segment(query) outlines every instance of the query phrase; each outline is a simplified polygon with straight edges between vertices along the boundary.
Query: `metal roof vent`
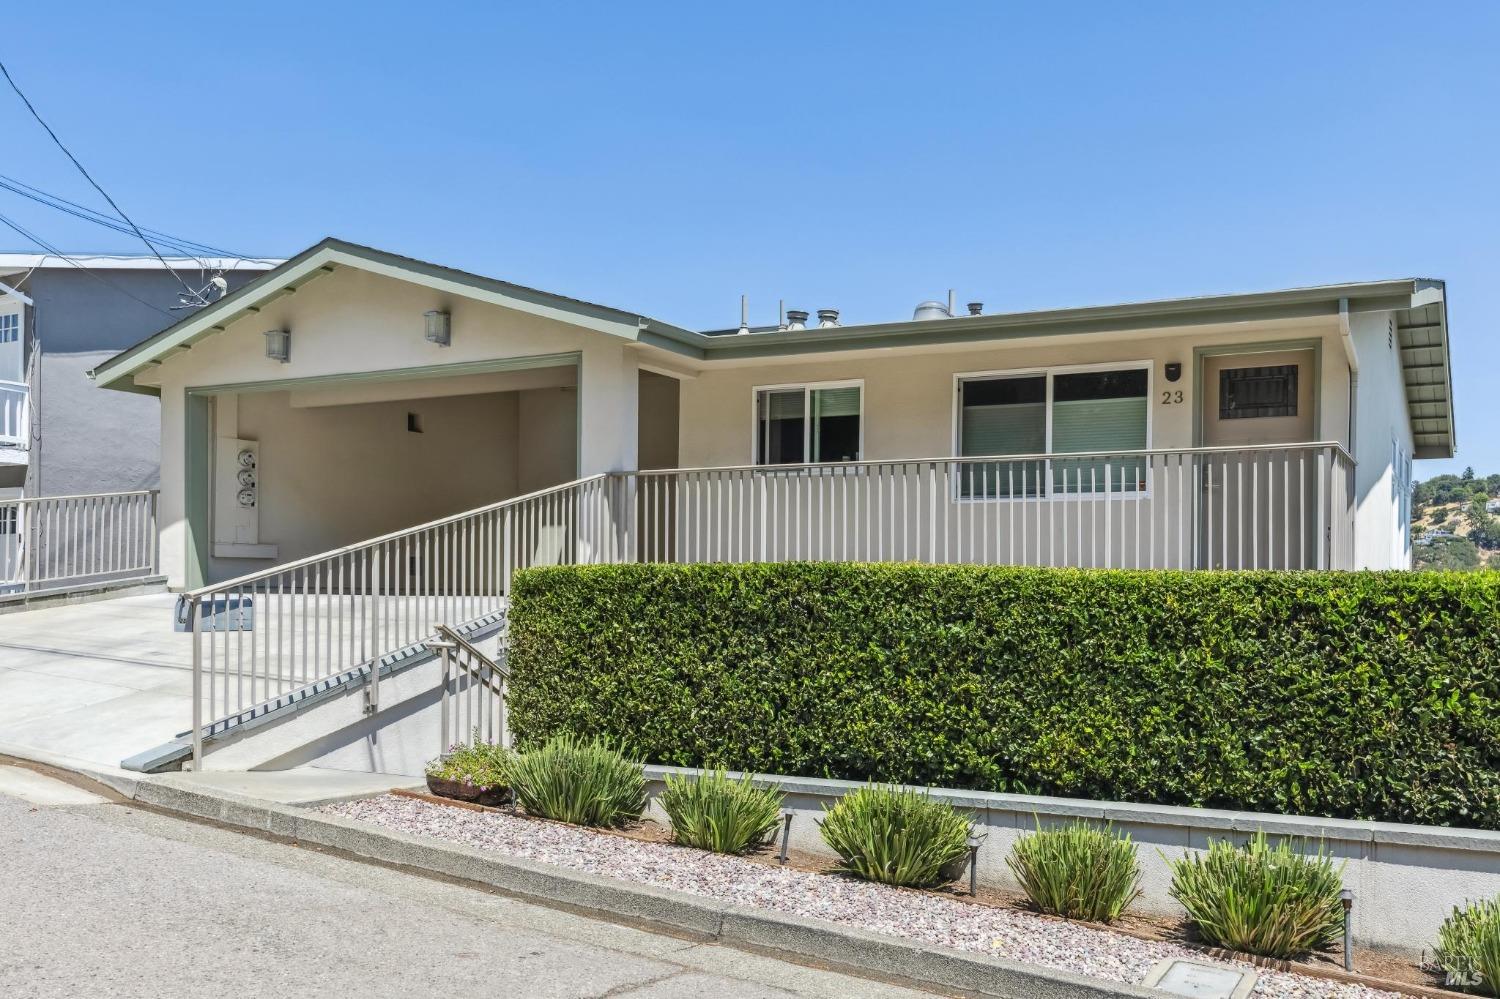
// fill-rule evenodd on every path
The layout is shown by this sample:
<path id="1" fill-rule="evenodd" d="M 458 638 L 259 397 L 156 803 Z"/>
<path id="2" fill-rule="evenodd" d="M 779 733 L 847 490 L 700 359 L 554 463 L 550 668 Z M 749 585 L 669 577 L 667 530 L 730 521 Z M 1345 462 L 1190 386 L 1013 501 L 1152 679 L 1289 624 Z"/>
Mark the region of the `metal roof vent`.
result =
<path id="1" fill-rule="evenodd" d="M 786 328 L 791 331 L 800 330 L 804 330 L 810 314 L 804 310 L 787 310 L 786 314 L 787 324 Z"/>
<path id="2" fill-rule="evenodd" d="M 914 311 L 913 321 L 926 321 L 951 318 L 951 312 L 943 303 L 933 300 L 928 300 L 919 304 Z"/>
<path id="3" fill-rule="evenodd" d="M 978 316 L 982 314 L 983 308 L 983 302 L 971 302 L 966 304 L 969 316 Z"/>
<path id="4" fill-rule="evenodd" d="M 838 327 L 839 310 L 835 309 L 817 309 L 818 325 L 821 328 Z"/>

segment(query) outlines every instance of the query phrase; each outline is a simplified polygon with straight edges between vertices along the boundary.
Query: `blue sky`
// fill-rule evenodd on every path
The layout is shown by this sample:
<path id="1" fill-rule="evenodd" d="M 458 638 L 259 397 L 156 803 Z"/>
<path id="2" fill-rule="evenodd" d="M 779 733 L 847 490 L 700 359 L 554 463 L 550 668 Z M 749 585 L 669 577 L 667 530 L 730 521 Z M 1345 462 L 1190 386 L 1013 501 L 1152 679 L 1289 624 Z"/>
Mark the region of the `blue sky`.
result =
<path id="1" fill-rule="evenodd" d="M 1499 264 L 1500 4 L 683 4 L 303 4 L 32 4 L 7 10 L 0 54 L 54 128 L 139 223 L 243 253 L 288 255 L 330 234 L 699 327 L 735 323 L 740 293 L 749 294 L 755 321 L 773 320 L 778 297 L 794 308 L 841 307 L 847 322 L 896 319 L 950 287 L 999 311 L 1418 275 L 1448 280 L 1461 453 L 1457 462 L 1420 462 L 1420 478 L 1465 465 L 1500 472 L 1496 271 Z M 86 203 L 103 206 L 11 95 L 0 93 L 3 174 Z M 0 193 L 0 211 L 69 249 L 137 251 L 128 240 Z M 0 236 L 0 248 L 27 249 L 18 237 Z"/>

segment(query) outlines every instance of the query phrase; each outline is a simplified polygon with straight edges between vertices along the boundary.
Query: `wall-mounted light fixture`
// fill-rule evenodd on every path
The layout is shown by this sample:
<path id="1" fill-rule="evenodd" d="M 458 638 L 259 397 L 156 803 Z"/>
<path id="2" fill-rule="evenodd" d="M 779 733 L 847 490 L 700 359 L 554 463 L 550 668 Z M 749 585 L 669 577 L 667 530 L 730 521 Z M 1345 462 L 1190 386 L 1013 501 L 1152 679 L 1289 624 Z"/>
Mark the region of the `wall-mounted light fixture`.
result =
<path id="1" fill-rule="evenodd" d="M 266 357 L 284 364 L 289 362 L 290 342 L 290 333 L 286 330 L 268 330 L 263 334 L 266 342 L 265 347 Z"/>
<path id="2" fill-rule="evenodd" d="M 1167 381 L 1175 383 L 1180 379 L 1182 372 L 1182 364 L 1179 362 L 1167 362 L 1164 367 Z"/>
<path id="3" fill-rule="evenodd" d="M 429 310 L 424 313 L 425 327 L 425 339 L 440 346 L 449 346 L 451 342 L 451 318 L 448 312 L 440 310 Z"/>

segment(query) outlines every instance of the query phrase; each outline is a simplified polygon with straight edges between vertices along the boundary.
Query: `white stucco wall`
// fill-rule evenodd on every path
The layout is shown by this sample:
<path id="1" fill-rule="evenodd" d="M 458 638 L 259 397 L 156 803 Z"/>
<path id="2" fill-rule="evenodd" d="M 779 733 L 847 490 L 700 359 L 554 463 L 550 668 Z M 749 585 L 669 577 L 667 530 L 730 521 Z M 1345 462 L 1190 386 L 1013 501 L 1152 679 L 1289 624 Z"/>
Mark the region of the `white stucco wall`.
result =
<path id="1" fill-rule="evenodd" d="M 733 502 L 767 509 L 735 533 L 712 515 L 725 487 L 685 481 L 672 498 L 678 508 L 676 550 L 682 558 L 885 558 L 1138 568 L 1188 567 L 1311 568 L 1320 565 L 1319 481 L 1335 492 L 1327 453 L 1309 450 L 1250 459 L 1235 454 L 1193 466 L 1156 458 L 1143 477 L 1145 490 L 1107 500 L 1072 497 L 974 502 L 958 500 L 946 466 L 870 470 L 878 482 L 770 483 L 765 497 L 735 494 Z M 1202 444 L 1200 409 L 1207 394 L 1194 367 L 1206 363 L 1199 351 L 1244 353 L 1253 358 L 1293 348 L 1312 357 L 1318 379 L 1305 396 L 1314 413 L 1306 440 L 1348 443 L 1349 372 L 1335 316 L 1322 321 L 1091 335 L 973 349 L 894 350 L 717 367 L 683 382 L 681 392 L 681 464 L 685 467 L 742 466 L 753 462 L 754 393 L 758 387 L 815 382 L 862 381 L 864 458 L 875 461 L 956 455 L 956 376 L 1142 362 L 1150 368 L 1149 446 L 1158 449 L 1188 448 Z M 873 517 L 890 527 L 885 541 L 846 525 Z M 1171 362 L 1183 365 L 1179 381 L 1167 382 L 1164 367 Z M 1347 545 L 1336 540 L 1333 565 L 1347 564 Z M 775 536 L 768 546 L 749 536 L 758 529 Z"/>
<path id="2" fill-rule="evenodd" d="M 1347 442 L 1348 382 L 1334 321 L 1317 324 L 1230 327 L 1214 331 L 1134 333 L 1087 337 L 1059 337 L 1045 342 L 959 350 L 861 352 L 842 356 L 778 359 L 773 363 L 716 367 L 681 383 L 681 461 L 684 467 L 740 465 L 753 463 L 753 397 L 756 386 L 851 379 L 864 380 L 864 456 L 870 460 L 954 455 L 955 374 L 1117 362 L 1151 362 L 1151 446 L 1161 449 L 1194 446 L 1194 413 L 1198 405 L 1193 368 L 1195 348 L 1313 339 L 1321 343 L 1318 439 Z M 1171 361 L 1183 364 L 1182 378 L 1167 384 L 1162 367 Z M 1183 402 L 1163 402 L 1162 392 L 1182 390 Z"/>
<path id="3" fill-rule="evenodd" d="M 1406 395 L 1393 313 L 1370 313 L 1351 316 L 1350 331 L 1359 365 L 1354 454 L 1356 461 L 1356 548 L 1360 566 L 1375 569 L 1410 568 L 1409 522 L 1403 516 L 1399 492 L 1410 485 L 1399 481 L 1403 470 L 1393 467 L 1393 441 L 1407 459 L 1414 453 L 1414 442 L 1407 413 Z"/>
<path id="4" fill-rule="evenodd" d="M 275 561 L 212 558 L 207 578 L 224 579 L 477 507 L 518 493 L 518 392 L 496 393 L 333 406 L 292 407 L 285 391 L 239 395 L 237 428 L 220 428 L 221 435 L 255 440 L 259 445 L 258 492 L 259 542 L 279 547 Z M 407 430 L 407 413 L 417 414 L 422 433 Z"/>
<path id="5" fill-rule="evenodd" d="M 232 323 L 224 330 L 171 357 L 141 380 L 160 385 L 162 432 L 162 564 L 172 586 L 185 586 L 188 536 L 185 505 L 185 418 L 187 391 L 193 388 L 395 371 L 507 359 L 578 355 L 578 407 L 580 416 L 575 475 L 635 467 L 637 424 L 635 405 L 638 375 L 635 347 L 616 337 L 344 266 L 262 306 L 261 311 Z M 422 313 L 429 309 L 446 309 L 452 316 L 452 345 L 443 348 L 423 340 Z M 291 362 L 282 364 L 265 357 L 263 331 L 277 328 L 291 331 Z"/>

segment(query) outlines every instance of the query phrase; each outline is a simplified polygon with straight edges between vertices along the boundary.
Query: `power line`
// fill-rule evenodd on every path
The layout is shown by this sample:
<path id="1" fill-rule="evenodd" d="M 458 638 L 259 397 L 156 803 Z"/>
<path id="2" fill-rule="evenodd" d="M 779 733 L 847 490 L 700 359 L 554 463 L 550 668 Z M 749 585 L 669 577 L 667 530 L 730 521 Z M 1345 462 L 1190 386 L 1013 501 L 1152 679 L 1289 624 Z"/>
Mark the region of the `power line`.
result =
<path id="1" fill-rule="evenodd" d="M 190 287 L 175 270 L 170 267 L 157 249 L 100 185 L 93 178 L 40 115 L 24 93 L 15 82 L 4 63 L 0 60 L 0 72 L 31 114 L 45 130 L 57 146 L 69 159 L 84 177 L 104 198 L 119 217 L 129 225 L 134 232 L 166 269 L 170 272 L 191 298 L 200 298 L 199 293 Z"/>
<path id="2" fill-rule="evenodd" d="M 129 234 L 131 230 L 108 215 L 32 186 L 13 178 L 0 174 L 0 188 L 61 212 L 102 226 L 123 234 Z M 158 243 L 197 260 L 201 266 L 204 262 L 199 258 L 199 254 L 206 254 L 243 259 L 243 255 L 164 233 L 142 226 L 143 231 L 155 237 Z"/>
<path id="3" fill-rule="evenodd" d="M 177 317 L 171 313 L 137 296 L 128 290 L 96 273 L 73 259 L 52 245 L 4 215 L 0 213 L 0 223 L 8 227 L 47 252 L 60 258 L 103 284 L 145 306 L 161 313 L 176 321 Z"/>

